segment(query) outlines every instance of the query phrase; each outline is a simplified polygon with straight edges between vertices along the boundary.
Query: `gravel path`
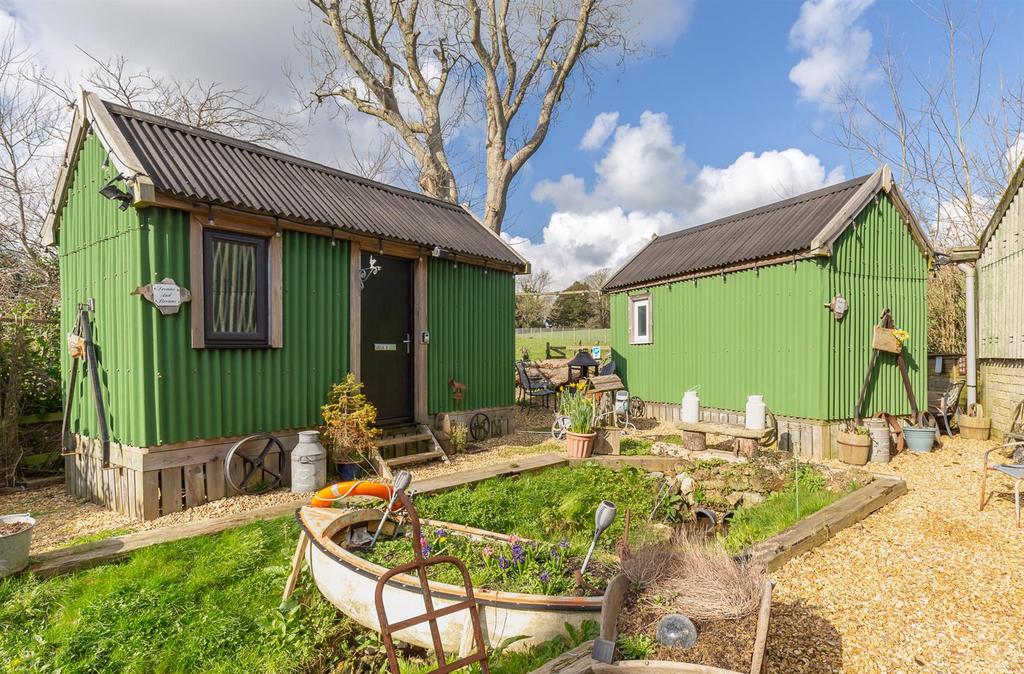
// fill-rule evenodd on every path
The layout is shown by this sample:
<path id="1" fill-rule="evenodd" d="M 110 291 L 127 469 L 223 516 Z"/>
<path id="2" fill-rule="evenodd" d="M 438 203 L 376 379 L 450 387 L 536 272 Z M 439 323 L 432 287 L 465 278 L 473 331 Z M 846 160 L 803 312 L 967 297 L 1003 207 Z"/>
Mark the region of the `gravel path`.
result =
<path id="1" fill-rule="evenodd" d="M 1024 671 L 1024 532 L 1013 525 L 1012 482 L 992 472 L 989 477 L 992 495 L 984 513 L 978 513 L 979 464 L 982 451 L 994 444 L 955 439 L 928 455 L 903 454 L 877 472 L 897 473 L 907 481 L 909 493 L 812 551 L 789 562 L 775 574 L 777 582 L 770 643 L 770 672 L 862 672 L 1007 673 Z"/>

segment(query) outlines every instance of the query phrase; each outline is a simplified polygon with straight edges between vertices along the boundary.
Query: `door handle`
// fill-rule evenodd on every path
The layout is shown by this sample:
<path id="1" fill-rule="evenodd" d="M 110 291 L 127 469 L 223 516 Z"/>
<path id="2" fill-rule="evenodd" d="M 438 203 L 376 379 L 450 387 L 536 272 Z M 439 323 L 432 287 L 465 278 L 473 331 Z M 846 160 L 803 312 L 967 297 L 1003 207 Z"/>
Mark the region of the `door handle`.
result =
<path id="1" fill-rule="evenodd" d="M 411 342 L 411 338 L 409 333 L 407 333 L 403 342 L 405 345 L 407 354 L 411 353 L 411 347 L 410 349 Z"/>

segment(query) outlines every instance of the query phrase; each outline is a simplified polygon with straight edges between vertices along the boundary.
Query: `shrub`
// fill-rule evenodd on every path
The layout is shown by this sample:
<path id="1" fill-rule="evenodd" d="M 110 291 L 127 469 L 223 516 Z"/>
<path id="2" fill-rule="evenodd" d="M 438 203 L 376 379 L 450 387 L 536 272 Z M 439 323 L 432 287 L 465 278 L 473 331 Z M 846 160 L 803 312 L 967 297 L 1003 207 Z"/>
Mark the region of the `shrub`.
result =
<path id="1" fill-rule="evenodd" d="M 461 423 L 456 423 L 452 425 L 450 441 L 454 452 L 459 453 L 465 451 L 468 443 L 469 432 L 468 425 Z"/>
<path id="2" fill-rule="evenodd" d="M 328 402 L 322 406 L 321 411 L 325 426 L 323 435 L 327 440 L 335 462 L 344 462 L 351 459 L 363 459 L 374 445 L 374 441 L 379 435 L 379 429 L 374 428 L 377 411 L 362 392 L 363 384 L 350 372 L 342 382 L 333 385 L 328 395 Z"/>

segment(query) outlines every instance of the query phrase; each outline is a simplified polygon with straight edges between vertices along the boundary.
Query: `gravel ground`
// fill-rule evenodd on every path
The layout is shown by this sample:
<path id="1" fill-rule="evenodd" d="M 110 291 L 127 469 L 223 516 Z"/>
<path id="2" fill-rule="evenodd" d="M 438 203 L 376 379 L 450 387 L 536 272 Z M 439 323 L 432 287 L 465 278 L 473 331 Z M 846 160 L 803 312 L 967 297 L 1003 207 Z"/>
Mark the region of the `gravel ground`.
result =
<path id="1" fill-rule="evenodd" d="M 777 583 L 769 643 L 771 672 L 1004 673 L 1024 671 L 1024 533 L 1013 525 L 1012 482 L 993 472 L 988 477 L 992 495 L 985 511 L 978 513 L 979 464 L 982 452 L 994 444 L 955 439 L 929 455 L 902 454 L 885 466 L 868 466 L 877 472 L 898 474 L 907 481 L 909 493 L 814 550 L 791 561 L 774 574 Z"/>

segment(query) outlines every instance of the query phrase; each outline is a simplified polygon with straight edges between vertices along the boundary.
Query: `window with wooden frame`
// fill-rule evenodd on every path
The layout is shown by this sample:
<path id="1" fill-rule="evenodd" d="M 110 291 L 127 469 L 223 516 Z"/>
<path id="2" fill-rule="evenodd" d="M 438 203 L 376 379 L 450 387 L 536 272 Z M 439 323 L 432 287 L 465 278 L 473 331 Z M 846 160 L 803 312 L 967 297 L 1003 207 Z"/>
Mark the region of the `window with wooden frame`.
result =
<path id="1" fill-rule="evenodd" d="M 651 308 L 651 298 L 649 294 L 630 296 L 628 304 L 629 318 L 629 344 L 649 344 L 653 342 L 653 326 Z"/>
<path id="2" fill-rule="evenodd" d="M 204 342 L 206 347 L 223 347 L 228 348 L 251 347 L 270 347 L 269 242 L 267 238 L 211 229 L 203 231 Z"/>

